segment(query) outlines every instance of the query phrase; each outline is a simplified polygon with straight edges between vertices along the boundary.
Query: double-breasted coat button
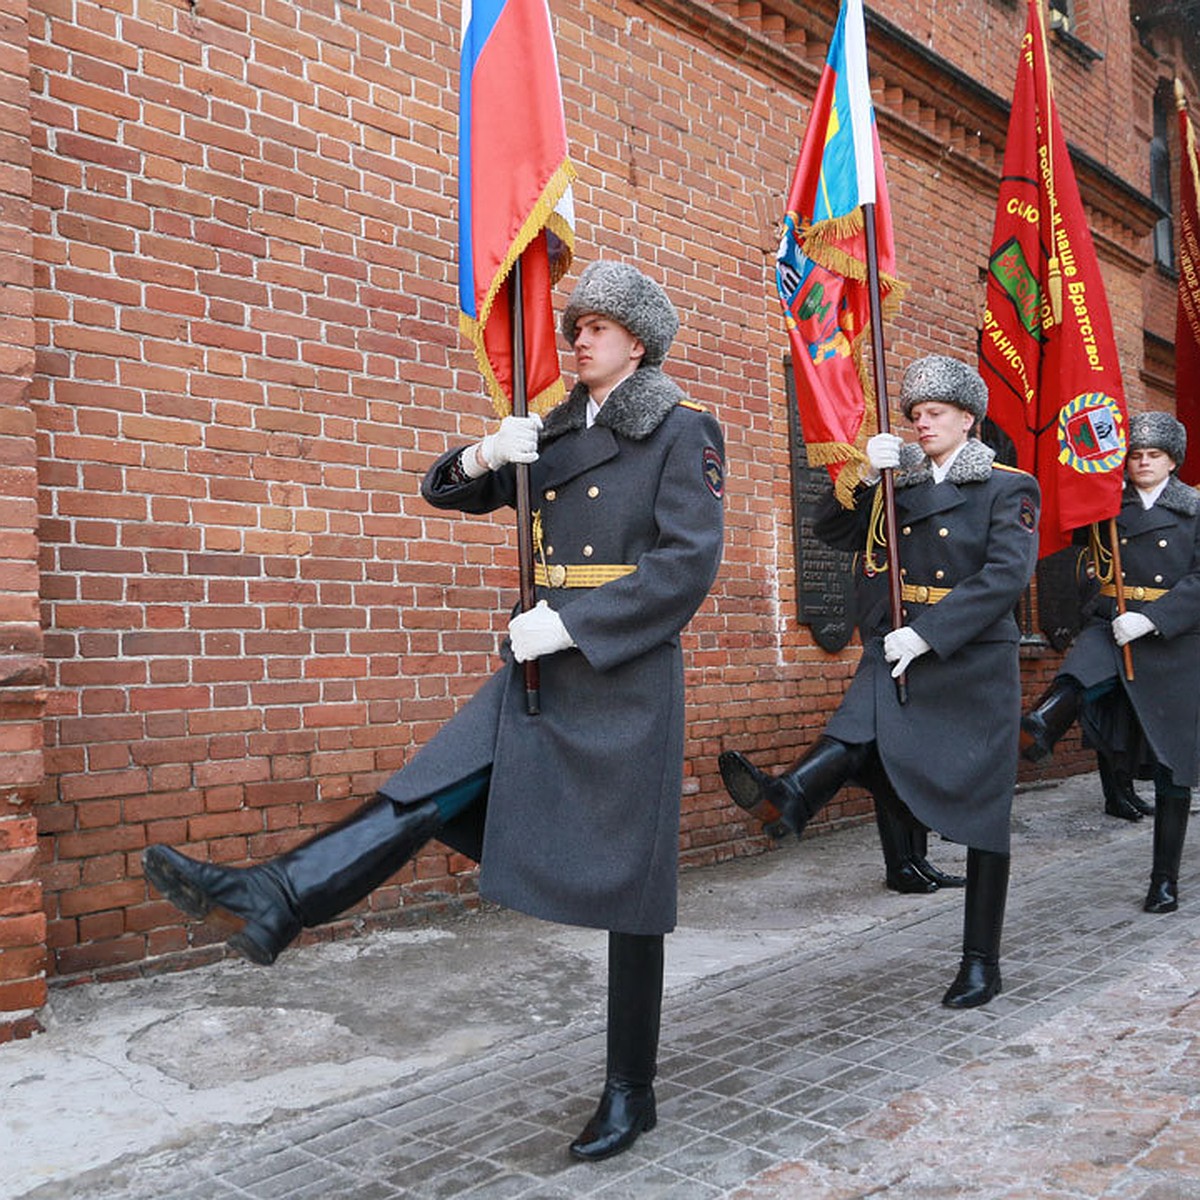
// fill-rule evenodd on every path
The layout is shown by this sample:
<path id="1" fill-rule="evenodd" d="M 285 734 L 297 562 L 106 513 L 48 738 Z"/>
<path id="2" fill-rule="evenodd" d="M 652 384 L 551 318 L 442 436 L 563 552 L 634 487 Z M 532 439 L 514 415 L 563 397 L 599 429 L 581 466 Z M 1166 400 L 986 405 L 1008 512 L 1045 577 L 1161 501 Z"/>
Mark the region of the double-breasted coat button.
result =
<path id="1" fill-rule="evenodd" d="M 589 498 L 596 498 L 600 492 L 599 486 L 593 485 L 588 488 L 587 494 Z"/>
<path id="2" fill-rule="evenodd" d="M 585 557 L 589 557 L 593 555 L 594 549 L 590 544 L 583 546 L 582 552 Z"/>
<path id="3" fill-rule="evenodd" d="M 945 577 L 945 571 L 940 569 L 935 572 L 935 578 L 940 580 Z"/>
<path id="4" fill-rule="evenodd" d="M 902 528 L 902 532 L 905 536 L 911 534 L 911 526 L 906 525 Z"/>
<path id="5" fill-rule="evenodd" d="M 557 497 L 557 493 L 555 489 L 549 489 L 544 492 L 544 499 L 548 501 L 554 501 Z"/>
<path id="6" fill-rule="evenodd" d="M 944 527 L 940 527 L 937 534 L 941 537 L 947 537 L 949 533 L 948 528 Z"/>
<path id="7" fill-rule="evenodd" d="M 1165 548 L 1168 546 L 1168 542 L 1166 538 L 1158 540 L 1158 546 L 1161 548 Z"/>
<path id="8" fill-rule="evenodd" d="M 1163 577 L 1161 574 L 1157 574 L 1153 577 L 1156 583 L 1163 583 Z"/>

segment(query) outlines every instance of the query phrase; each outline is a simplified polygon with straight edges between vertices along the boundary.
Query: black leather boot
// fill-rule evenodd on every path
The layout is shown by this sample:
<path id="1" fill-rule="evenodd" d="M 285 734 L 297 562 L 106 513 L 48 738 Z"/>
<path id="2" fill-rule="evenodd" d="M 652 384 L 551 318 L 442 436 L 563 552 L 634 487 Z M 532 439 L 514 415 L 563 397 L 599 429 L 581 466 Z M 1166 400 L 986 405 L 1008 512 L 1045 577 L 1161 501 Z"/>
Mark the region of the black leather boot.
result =
<path id="1" fill-rule="evenodd" d="M 942 1005 L 956 1009 L 977 1007 L 987 1003 L 1001 991 L 999 952 L 1008 885 L 1010 856 L 973 848 L 968 848 L 964 919 L 963 954 L 956 978 L 942 998 Z"/>
<path id="2" fill-rule="evenodd" d="M 663 983 L 663 936 L 614 933 L 609 933 L 609 957 L 606 1082 L 596 1111 L 569 1149 L 575 1158 L 593 1162 L 616 1155 L 631 1146 L 641 1133 L 654 1129 L 657 1119 L 653 1082 L 656 1072 Z"/>
<path id="3" fill-rule="evenodd" d="M 169 901 L 192 918 L 201 919 L 216 907 L 244 920 L 244 926 L 227 941 L 231 948 L 257 964 L 270 965 L 303 928 L 324 923 L 359 902 L 410 859 L 442 827 L 439 810 L 433 799 L 411 807 L 401 807 L 381 796 L 354 815 L 276 859 L 246 868 L 232 868 L 194 860 L 164 845 L 150 845 L 141 856 L 147 879 Z"/>
<path id="4" fill-rule="evenodd" d="M 1098 754 L 1097 759 L 1098 770 L 1104 799 L 1104 811 L 1108 815 L 1132 822 L 1140 821 L 1144 814 L 1144 809 L 1151 807 L 1142 804 L 1133 789 L 1131 776 L 1117 770 L 1111 760 L 1105 754 Z"/>
<path id="5" fill-rule="evenodd" d="M 736 803 L 767 825 L 780 823 L 799 837 L 809 821 L 855 773 L 863 761 L 868 747 L 863 745 L 850 745 L 822 735 L 806 753 L 784 774 L 773 777 L 754 766 L 738 751 L 724 751 L 718 761 L 724 785 Z"/>
<path id="6" fill-rule="evenodd" d="M 1077 682 L 1069 676 L 1057 676 L 1031 711 L 1021 718 L 1019 744 L 1021 754 L 1030 761 L 1039 762 L 1051 756 L 1054 746 L 1078 717 L 1081 706 L 1082 690 Z"/>
<path id="7" fill-rule="evenodd" d="M 904 894 L 928 894 L 938 890 L 938 884 L 921 872 L 912 858 L 912 847 L 915 822 L 903 807 L 902 803 L 886 783 L 873 788 L 874 812 L 885 864 L 885 882 L 888 889 Z"/>
<path id="8" fill-rule="evenodd" d="M 1156 772 L 1152 870 L 1150 885 L 1143 907 L 1146 912 L 1160 914 L 1175 912 L 1178 907 L 1178 877 L 1190 811 L 1190 790 L 1169 782 L 1169 774 L 1160 769 Z"/>
<path id="9" fill-rule="evenodd" d="M 944 872 L 928 861 L 928 831 L 918 822 L 914 821 L 910 834 L 910 857 L 914 868 L 941 889 L 950 888 L 963 888 L 966 884 L 966 876 Z"/>

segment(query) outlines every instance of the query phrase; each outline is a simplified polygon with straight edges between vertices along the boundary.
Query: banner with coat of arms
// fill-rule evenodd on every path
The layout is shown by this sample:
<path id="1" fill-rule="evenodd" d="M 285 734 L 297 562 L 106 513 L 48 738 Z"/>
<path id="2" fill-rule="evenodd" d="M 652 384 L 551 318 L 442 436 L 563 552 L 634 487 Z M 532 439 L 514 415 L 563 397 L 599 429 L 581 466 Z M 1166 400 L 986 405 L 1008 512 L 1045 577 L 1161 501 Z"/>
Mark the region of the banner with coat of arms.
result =
<path id="1" fill-rule="evenodd" d="M 1070 544 L 1073 529 L 1115 516 L 1120 510 L 1126 445 L 1126 402 L 1104 285 L 1054 101 L 1039 0 L 1028 0 L 1027 26 L 1021 49 L 991 247 L 979 365 L 989 391 L 989 416 L 1015 443 L 1018 466 L 1034 474 L 1043 490 L 1039 553 L 1044 557 Z"/>

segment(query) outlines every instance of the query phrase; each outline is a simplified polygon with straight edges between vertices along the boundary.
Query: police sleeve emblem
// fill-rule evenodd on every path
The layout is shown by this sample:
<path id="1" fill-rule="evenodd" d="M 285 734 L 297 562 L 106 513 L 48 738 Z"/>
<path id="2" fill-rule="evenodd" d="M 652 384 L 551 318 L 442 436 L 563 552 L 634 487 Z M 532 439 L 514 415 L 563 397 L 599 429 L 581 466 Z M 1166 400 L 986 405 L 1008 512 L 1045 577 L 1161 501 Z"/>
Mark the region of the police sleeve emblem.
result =
<path id="1" fill-rule="evenodd" d="M 702 461 L 702 474 L 706 485 L 712 494 L 719 499 L 723 497 L 723 465 L 721 457 L 717 450 L 711 447 L 706 447 L 703 452 Z"/>

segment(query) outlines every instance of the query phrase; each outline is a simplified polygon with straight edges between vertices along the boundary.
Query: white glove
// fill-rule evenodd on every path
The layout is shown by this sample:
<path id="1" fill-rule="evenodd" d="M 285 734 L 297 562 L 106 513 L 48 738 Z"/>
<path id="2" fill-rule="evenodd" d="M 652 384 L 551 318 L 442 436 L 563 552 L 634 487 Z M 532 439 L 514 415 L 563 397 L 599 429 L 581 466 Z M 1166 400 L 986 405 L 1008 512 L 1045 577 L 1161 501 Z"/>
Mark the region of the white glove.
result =
<path id="1" fill-rule="evenodd" d="M 913 660 L 932 648 L 911 626 L 903 626 L 885 635 L 883 644 L 885 660 L 896 664 L 891 673 L 894 679 L 902 675 Z"/>
<path id="2" fill-rule="evenodd" d="M 538 459 L 538 432 L 542 427 L 542 418 L 535 413 L 525 417 L 508 416 L 503 419 L 497 431 L 486 436 L 476 447 L 477 458 L 491 470 L 496 470 L 509 463 L 532 463 Z M 470 464 L 471 456 L 468 452 L 464 464 Z"/>
<path id="3" fill-rule="evenodd" d="M 863 474 L 864 482 L 873 483 L 878 480 L 883 469 L 895 468 L 899 465 L 902 440 L 899 436 L 891 433 L 877 433 L 867 440 L 866 449 L 870 470 Z"/>
<path id="4" fill-rule="evenodd" d="M 1135 611 L 1129 611 L 1115 617 L 1112 622 L 1112 632 L 1117 646 L 1122 647 L 1134 640 L 1149 634 L 1157 632 L 1157 627 L 1145 614 Z"/>
<path id="5" fill-rule="evenodd" d="M 540 600 L 535 607 L 514 617 L 509 623 L 508 630 L 515 659 L 521 663 L 573 647 L 575 643 L 556 611 L 550 608 L 545 600 Z"/>

